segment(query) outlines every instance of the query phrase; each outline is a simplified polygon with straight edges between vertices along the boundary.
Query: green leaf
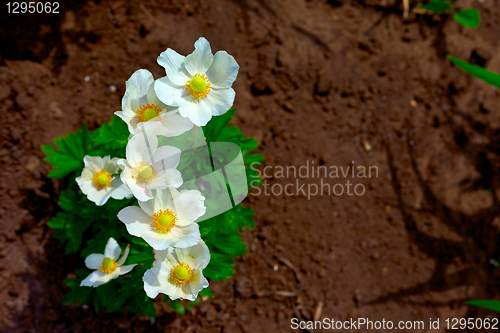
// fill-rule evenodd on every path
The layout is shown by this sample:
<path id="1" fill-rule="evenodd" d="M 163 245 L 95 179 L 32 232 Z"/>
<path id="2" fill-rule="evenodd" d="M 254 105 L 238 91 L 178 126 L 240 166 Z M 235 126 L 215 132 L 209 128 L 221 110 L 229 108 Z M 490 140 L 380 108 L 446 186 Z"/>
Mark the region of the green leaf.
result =
<path id="1" fill-rule="evenodd" d="M 94 140 L 95 145 L 99 147 L 102 156 L 112 155 L 112 157 L 116 157 L 125 158 L 125 150 L 128 140 L 130 133 L 127 125 L 122 119 L 117 116 L 113 116 L 111 122 L 102 124 L 104 125 L 95 132 L 96 136 Z"/>
<path id="2" fill-rule="evenodd" d="M 244 207 L 239 204 L 230 210 L 226 212 L 220 217 L 224 218 L 222 225 L 222 233 L 226 235 L 237 234 L 238 230 L 241 230 L 245 227 L 251 229 L 255 228 L 254 222 L 251 216 L 255 214 L 253 210 L 249 208 Z"/>
<path id="3" fill-rule="evenodd" d="M 453 56 L 448 54 L 447 56 L 450 61 L 456 65 L 470 74 L 496 87 L 500 87 L 500 74 L 487 70 L 481 67 L 467 62 L 459 59 Z"/>
<path id="4" fill-rule="evenodd" d="M 191 311 L 194 307 L 196 305 L 200 302 L 200 298 L 198 297 L 193 301 L 185 301 L 187 302 L 186 306 L 186 310 Z"/>
<path id="5" fill-rule="evenodd" d="M 80 248 L 83 234 L 87 229 L 90 226 L 91 222 L 86 220 L 77 220 L 77 217 L 66 213 L 60 212 L 53 218 L 47 222 L 48 226 L 54 229 L 54 236 L 58 239 L 63 243 L 67 242 L 65 250 L 66 254 L 72 253 L 78 251 Z"/>
<path id="6" fill-rule="evenodd" d="M 242 241 L 241 237 L 237 233 L 229 236 L 218 236 L 215 242 L 212 243 L 213 246 L 222 252 L 227 254 L 231 257 L 242 255 L 246 254 L 247 245 Z"/>
<path id="7" fill-rule="evenodd" d="M 204 225 L 202 228 L 200 225 L 200 233 L 202 238 L 206 236 L 211 232 L 213 227 L 209 225 Z"/>
<path id="8" fill-rule="evenodd" d="M 220 281 L 224 280 L 230 277 L 234 274 L 234 270 L 231 262 L 228 262 L 229 259 L 226 255 L 217 253 L 211 253 L 211 258 L 210 262 L 207 267 L 203 270 L 203 274 L 208 278 L 213 280 Z"/>
<path id="9" fill-rule="evenodd" d="M 59 137 L 54 139 L 57 149 L 50 145 L 42 145 L 41 148 L 46 156 L 44 160 L 50 163 L 53 169 L 48 176 L 52 178 L 56 178 L 61 179 L 68 175 L 72 172 L 83 168 L 84 164 L 83 159 L 91 151 L 92 133 L 88 132 L 85 123 L 80 130 L 77 130 L 75 134 L 70 133 L 67 137 Z"/>
<path id="10" fill-rule="evenodd" d="M 214 297 L 214 295 L 211 290 L 210 287 L 207 287 L 205 288 L 199 292 L 199 295 L 203 297 L 207 297 L 212 298 Z"/>
<path id="11" fill-rule="evenodd" d="M 127 264 L 132 264 L 139 263 L 148 264 L 149 268 L 151 266 L 154 260 L 153 248 L 149 247 L 148 245 L 149 249 L 138 249 L 135 247 L 130 246 L 132 247 L 131 248 L 129 256 L 127 259 Z"/>
<path id="12" fill-rule="evenodd" d="M 459 24 L 465 27 L 474 29 L 479 27 L 481 20 L 480 12 L 477 9 L 473 8 L 468 8 L 470 9 L 466 9 L 455 12 L 453 15 L 454 20 Z"/>
<path id="13" fill-rule="evenodd" d="M 150 318 L 155 318 L 156 316 L 156 311 L 153 304 L 152 300 L 150 298 L 144 299 L 143 298 L 141 294 L 137 294 L 134 298 L 135 298 L 135 301 L 143 315 Z"/>
<path id="14" fill-rule="evenodd" d="M 470 301 L 464 302 L 467 304 L 476 306 L 481 307 L 499 312 L 500 312 L 500 300 L 472 300 L 474 301 Z"/>
<path id="15" fill-rule="evenodd" d="M 71 190 L 64 190 L 66 191 L 61 191 L 60 197 L 58 203 L 61 208 L 66 211 L 70 213 L 76 214 L 77 213 L 81 210 L 81 206 L 79 204 L 80 198 L 78 197 L 76 192 Z"/>
<path id="16" fill-rule="evenodd" d="M 172 309 L 176 313 L 180 315 L 184 315 L 186 311 L 186 310 L 182 301 L 178 299 L 179 300 L 172 301 L 171 300 L 170 305 Z"/>
<path id="17" fill-rule="evenodd" d="M 215 116 L 211 119 L 207 125 L 203 126 L 203 132 L 206 138 L 206 142 L 211 142 L 218 141 L 217 139 L 222 131 L 227 126 L 229 122 L 233 120 L 236 109 L 230 109 L 225 113 L 219 116 Z"/>
<path id="18" fill-rule="evenodd" d="M 435 13 L 442 13 L 451 8 L 452 2 L 443 0 L 434 0 L 427 3 L 422 6 L 425 10 Z"/>
<path id="19" fill-rule="evenodd" d="M 80 287 L 80 284 L 83 279 L 91 273 L 84 269 L 77 269 L 76 272 L 77 278 L 66 279 L 62 282 L 71 289 L 65 296 L 62 303 L 65 304 L 71 303 L 84 304 L 88 304 L 88 299 L 90 295 L 94 288 L 86 287 Z"/>

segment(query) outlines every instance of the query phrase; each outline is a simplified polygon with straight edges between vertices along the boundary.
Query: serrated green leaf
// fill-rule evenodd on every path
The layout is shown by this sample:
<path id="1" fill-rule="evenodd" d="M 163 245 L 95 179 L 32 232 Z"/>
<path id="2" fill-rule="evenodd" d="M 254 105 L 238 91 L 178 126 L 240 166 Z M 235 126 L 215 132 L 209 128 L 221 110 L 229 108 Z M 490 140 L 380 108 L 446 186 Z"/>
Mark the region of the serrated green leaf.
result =
<path id="1" fill-rule="evenodd" d="M 252 229 L 255 227 L 251 216 L 255 214 L 252 209 L 244 207 L 239 204 L 219 217 L 225 220 L 221 223 L 222 227 L 222 233 L 226 235 L 237 234 L 238 230 L 242 230 L 244 227 Z"/>
<path id="2" fill-rule="evenodd" d="M 467 62 L 459 59 L 453 56 L 448 54 L 447 56 L 450 61 L 468 73 L 496 87 L 500 87 L 500 74 L 487 70 L 481 67 Z"/>
<path id="3" fill-rule="evenodd" d="M 64 190 L 66 191 L 61 191 L 60 197 L 58 203 L 61 208 L 66 211 L 74 214 L 80 211 L 81 210 L 81 206 L 79 205 L 80 199 L 76 192 L 72 190 Z"/>
<path id="4" fill-rule="evenodd" d="M 241 237 L 237 233 L 229 236 L 218 236 L 212 245 L 220 251 L 227 254 L 231 257 L 233 257 L 246 254 L 247 245 L 242 241 Z"/>
<path id="5" fill-rule="evenodd" d="M 481 17 L 480 13 L 477 9 L 473 8 L 468 8 L 470 9 L 466 9 L 455 12 L 453 15 L 454 20 L 459 24 L 465 27 L 474 29 L 479 27 L 481 22 Z"/>
<path id="6" fill-rule="evenodd" d="M 83 125 L 81 130 L 77 130 L 75 134 L 71 133 L 66 137 L 59 137 L 54 139 L 57 149 L 50 145 L 42 145 L 41 148 L 47 157 L 43 158 L 53 166 L 48 176 L 52 178 L 56 178 L 61 179 L 68 175 L 72 172 L 83 168 L 84 164 L 83 160 L 84 156 L 90 153 L 92 148 L 92 133 L 88 132 L 86 125 Z"/>
<path id="7" fill-rule="evenodd" d="M 116 157 L 125 158 L 125 151 L 128 140 L 130 133 L 127 125 L 122 119 L 117 116 L 113 116 L 110 122 L 103 124 L 95 133 L 95 137 L 94 142 L 96 146 L 100 149 L 102 156 L 112 155 L 112 157 Z"/>
<path id="8" fill-rule="evenodd" d="M 464 302 L 467 304 L 476 306 L 481 307 L 499 312 L 500 312 L 500 300 L 472 300 L 474 301 L 470 301 Z"/>
<path id="9" fill-rule="evenodd" d="M 227 256 L 223 254 L 217 253 L 211 253 L 211 258 L 210 262 L 207 267 L 203 270 L 203 274 L 208 278 L 217 281 L 221 281 L 226 279 L 230 277 L 234 274 L 234 270 L 232 266 L 232 263 L 227 260 L 233 261 Z"/>
<path id="10" fill-rule="evenodd" d="M 87 230 L 91 223 L 90 221 L 82 220 L 78 220 L 76 216 L 66 213 L 60 212 L 53 218 L 47 222 L 48 226 L 54 229 L 54 236 L 61 241 L 62 244 L 67 242 L 65 250 L 66 254 L 72 253 L 78 251 L 81 245 L 83 233 Z"/>

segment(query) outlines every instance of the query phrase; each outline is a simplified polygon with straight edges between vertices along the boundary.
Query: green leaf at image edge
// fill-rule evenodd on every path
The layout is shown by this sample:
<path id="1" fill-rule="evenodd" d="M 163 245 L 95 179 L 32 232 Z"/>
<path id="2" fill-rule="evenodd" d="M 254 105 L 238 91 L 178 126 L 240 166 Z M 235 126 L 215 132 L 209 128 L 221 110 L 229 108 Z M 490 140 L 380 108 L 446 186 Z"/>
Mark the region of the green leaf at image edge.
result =
<path id="1" fill-rule="evenodd" d="M 459 24 L 465 27 L 474 29 L 479 27 L 481 22 L 481 17 L 480 13 L 477 9 L 473 8 L 469 8 L 467 9 L 461 10 L 454 13 L 453 16 L 454 20 Z"/>
<path id="2" fill-rule="evenodd" d="M 471 301 L 467 301 L 466 304 L 472 305 L 500 312 L 500 300 L 475 300 Z"/>
<path id="3" fill-rule="evenodd" d="M 481 67 L 459 59 L 453 56 L 448 54 L 447 57 L 450 61 L 468 73 L 496 87 L 500 87 L 500 74 L 495 73 L 485 69 Z"/>
<path id="4" fill-rule="evenodd" d="M 421 6 L 426 10 L 435 13 L 442 13 L 451 8 L 452 2 L 443 0 L 433 0 Z"/>

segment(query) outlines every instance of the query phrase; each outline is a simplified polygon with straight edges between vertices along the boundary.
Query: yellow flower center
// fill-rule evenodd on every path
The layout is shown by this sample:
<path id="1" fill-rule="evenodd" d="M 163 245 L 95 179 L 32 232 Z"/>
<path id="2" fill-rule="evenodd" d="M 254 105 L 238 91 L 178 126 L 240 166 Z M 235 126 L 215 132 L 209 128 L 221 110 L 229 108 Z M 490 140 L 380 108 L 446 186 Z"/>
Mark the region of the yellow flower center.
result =
<path id="1" fill-rule="evenodd" d="M 192 278 L 194 270 L 187 264 L 184 262 L 174 266 L 171 271 L 171 279 L 174 284 L 179 285 L 184 285 L 190 282 Z"/>
<path id="2" fill-rule="evenodd" d="M 138 166 L 133 169 L 132 178 L 139 184 L 150 184 L 157 177 L 157 173 L 154 167 L 150 166 L 147 162 L 141 162 Z"/>
<path id="3" fill-rule="evenodd" d="M 199 99 L 205 98 L 211 90 L 211 83 L 207 76 L 203 74 L 196 74 L 191 76 L 190 80 L 187 81 L 185 88 L 191 96 L 195 97 Z"/>
<path id="4" fill-rule="evenodd" d="M 139 117 L 138 123 L 139 122 L 145 122 L 150 120 L 158 116 L 161 112 L 161 110 L 157 105 L 147 103 L 149 104 L 144 105 L 143 104 L 137 112 L 136 112 Z"/>
<path id="5" fill-rule="evenodd" d="M 100 190 L 105 188 L 109 186 L 111 182 L 111 174 L 103 170 L 100 170 L 95 173 L 93 177 L 93 184 Z"/>
<path id="6" fill-rule="evenodd" d="M 141 167 L 139 173 L 140 177 L 145 178 L 143 179 L 148 179 L 152 176 L 153 172 L 153 170 L 150 166 L 146 165 Z"/>
<path id="7" fill-rule="evenodd" d="M 205 90 L 206 89 L 207 83 L 204 78 L 199 76 L 195 76 L 195 77 L 191 79 L 190 84 L 191 89 L 197 92 L 201 92 Z"/>
<path id="8" fill-rule="evenodd" d="M 105 257 L 102 263 L 100 268 L 101 272 L 108 274 L 110 274 L 116 270 L 118 266 L 118 263 L 112 259 L 107 257 Z"/>
<path id="9" fill-rule="evenodd" d="M 163 234 L 165 234 L 171 231 L 171 230 L 175 225 L 178 219 L 177 215 L 171 210 L 169 209 L 165 209 L 167 210 L 161 210 L 157 212 L 153 215 L 153 223 L 154 227 L 158 233 Z"/>

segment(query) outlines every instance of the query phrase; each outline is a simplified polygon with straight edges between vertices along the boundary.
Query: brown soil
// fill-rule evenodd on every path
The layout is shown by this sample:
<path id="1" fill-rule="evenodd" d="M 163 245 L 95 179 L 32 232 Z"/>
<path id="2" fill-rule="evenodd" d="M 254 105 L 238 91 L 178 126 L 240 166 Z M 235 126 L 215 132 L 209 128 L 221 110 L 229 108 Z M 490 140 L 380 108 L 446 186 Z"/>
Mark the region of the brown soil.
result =
<path id="1" fill-rule="evenodd" d="M 500 273 L 488 260 L 500 257 L 497 241 L 500 229 L 499 192 L 500 143 L 499 91 L 452 66 L 445 56 L 448 52 L 499 72 L 500 58 L 495 45 L 500 45 L 500 5 L 494 1 L 459 1 L 461 8 L 474 6 L 482 12 L 483 22 L 479 30 L 464 29 L 446 16 L 402 18 L 399 0 L 384 7 L 379 1 L 226 0 L 185 2 L 174 0 L 168 2 L 80 1 L 63 4 L 60 15 L 2 15 L 0 63 L 0 199 L 0 332 L 151 332 L 289 332 L 291 319 L 311 320 L 323 303 L 320 318 L 344 319 L 366 317 L 372 320 L 425 320 L 432 318 L 494 316 L 492 312 L 464 305 L 464 300 L 498 298 Z M 256 230 L 242 233 L 250 252 L 239 260 L 233 280 L 211 283 L 216 298 L 203 302 L 186 316 L 176 316 L 161 301 L 156 303 L 162 315 L 154 322 L 131 314 L 95 313 L 92 309 L 60 305 L 65 289 L 62 281 L 84 262 L 79 256 L 68 256 L 45 224 L 57 210 L 56 198 L 64 184 L 47 178 L 48 167 L 39 146 L 86 123 L 93 129 L 109 119 L 112 113 L 119 109 L 125 81 L 138 68 L 149 68 L 156 78 L 165 75 L 155 58 L 169 46 L 184 55 L 192 52 L 194 40 L 205 35 L 214 50 L 225 49 L 236 58 L 241 67 L 235 86 L 236 125 L 262 142 L 260 150 L 266 157 L 265 166 L 282 166 L 310 164 L 332 166 L 378 166 L 378 178 L 348 180 L 366 185 L 364 196 L 321 196 L 249 195 L 248 203 L 256 210 Z M 295 183 L 297 179 L 275 176 L 267 180 L 270 185 Z M 303 287 L 297 296 L 285 297 L 268 290 L 296 291 L 300 286 L 299 278 Z M 320 184 L 320 178 L 299 179 L 304 184 Z M 346 179 L 324 179 L 328 184 L 345 183 Z"/>

